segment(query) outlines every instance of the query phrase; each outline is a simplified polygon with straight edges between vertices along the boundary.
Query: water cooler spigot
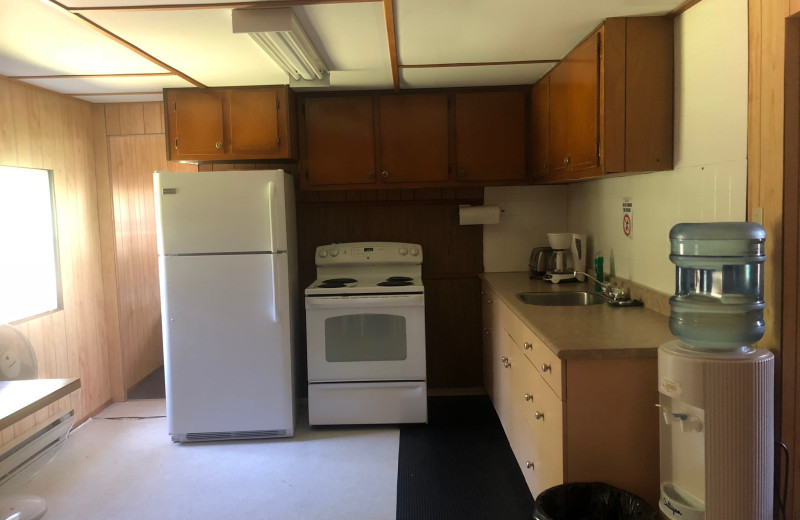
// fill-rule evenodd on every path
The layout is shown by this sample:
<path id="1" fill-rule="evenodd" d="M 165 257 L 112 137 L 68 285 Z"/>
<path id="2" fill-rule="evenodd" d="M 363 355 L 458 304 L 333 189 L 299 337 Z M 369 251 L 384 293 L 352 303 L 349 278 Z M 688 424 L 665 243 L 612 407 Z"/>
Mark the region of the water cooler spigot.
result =
<path id="1" fill-rule="evenodd" d="M 693 415 L 691 415 L 681 412 L 674 412 L 668 407 L 658 404 L 655 406 L 661 408 L 661 411 L 665 424 L 669 425 L 671 422 L 680 421 L 681 432 L 703 432 L 703 424 L 701 419 Z"/>

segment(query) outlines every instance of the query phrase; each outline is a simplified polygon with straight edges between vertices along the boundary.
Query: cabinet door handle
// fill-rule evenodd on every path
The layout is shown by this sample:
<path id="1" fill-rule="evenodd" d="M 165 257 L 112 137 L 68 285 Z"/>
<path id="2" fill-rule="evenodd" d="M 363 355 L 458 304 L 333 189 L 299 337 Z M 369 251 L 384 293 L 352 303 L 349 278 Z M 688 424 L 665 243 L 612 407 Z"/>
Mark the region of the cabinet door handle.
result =
<path id="1" fill-rule="evenodd" d="M 215 146 L 217 149 L 221 149 L 223 145 L 222 146 L 222 142 L 217 142 L 215 145 Z"/>
<path id="2" fill-rule="evenodd" d="M 490 330 L 488 328 L 484 328 L 484 333 L 485 335 L 489 335 L 490 334 Z"/>
<path id="3" fill-rule="evenodd" d="M 463 170 L 457 170 L 457 178 L 462 179 L 466 176 L 466 172 Z"/>
<path id="4" fill-rule="evenodd" d="M 491 298 L 490 298 L 488 299 L 487 299 L 486 303 L 488 304 L 492 304 L 493 302 Z"/>
<path id="5" fill-rule="evenodd" d="M 388 178 L 389 176 L 389 172 L 385 170 L 384 169 L 381 173 L 381 176 L 384 178 Z"/>
<path id="6" fill-rule="evenodd" d="M 563 160 L 563 162 L 565 165 L 569 164 L 570 160 L 570 158 L 569 157 L 565 157 Z"/>
<path id="7" fill-rule="evenodd" d="M 534 415 L 535 419 L 539 420 L 544 418 L 544 413 L 539 411 L 536 411 Z"/>
<path id="8" fill-rule="evenodd" d="M 530 394 L 525 393 L 524 396 L 525 401 L 531 401 L 533 400 L 533 396 Z"/>
<path id="9" fill-rule="evenodd" d="M 375 173 L 374 171 L 370 171 L 368 174 L 368 175 L 370 178 L 374 178 L 375 177 Z"/>
<path id="10" fill-rule="evenodd" d="M 524 342 L 523 345 L 524 349 L 527 350 L 531 350 L 532 348 L 532 344 L 529 342 Z"/>
<path id="11" fill-rule="evenodd" d="M 526 461 L 526 465 L 525 463 L 527 469 L 535 469 L 534 467 L 534 463 L 530 461 Z"/>
<path id="12" fill-rule="evenodd" d="M 552 371 L 551 365 L 547 364 L 543 364 L 541 368 L 542 372 L 545 372 Z"/>

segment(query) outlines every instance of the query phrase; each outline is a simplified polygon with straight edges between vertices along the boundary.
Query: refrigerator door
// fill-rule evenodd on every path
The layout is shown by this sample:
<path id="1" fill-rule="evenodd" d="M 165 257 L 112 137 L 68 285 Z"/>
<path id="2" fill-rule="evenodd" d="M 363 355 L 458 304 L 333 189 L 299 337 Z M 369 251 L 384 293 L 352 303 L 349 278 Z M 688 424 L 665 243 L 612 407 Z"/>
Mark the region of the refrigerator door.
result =
<path id="1" fill-rule="evenodd" d="M 292 435 L 294 426 L 292 367 L 291 323 L 288 287 L 288 254 L 245 254 L 160 257 L 167 412 L 169 430 L 175 440 L 193 440 L 180 438 L 181 434 L 224 432 L 253 432 L 276 431 L 272 436 Z"/>
<path id="2" fill-rule="evenodd" d="M 227 253 L 234 252 L 278 252 L 287 250 L 287 226 L 284 187 L 287 176 L 282 170 L 264 171 L 199 172 L 193 173 L 158 172 L 154 173 L 156 214 L 158 234 L 158 252 L 162 255 Z"/>

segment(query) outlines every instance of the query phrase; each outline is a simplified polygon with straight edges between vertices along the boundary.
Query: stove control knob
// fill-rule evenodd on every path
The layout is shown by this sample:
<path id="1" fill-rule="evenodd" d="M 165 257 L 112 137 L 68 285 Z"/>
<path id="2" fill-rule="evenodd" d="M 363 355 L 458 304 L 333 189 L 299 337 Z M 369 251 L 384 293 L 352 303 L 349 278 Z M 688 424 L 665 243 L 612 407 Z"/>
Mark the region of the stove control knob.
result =
<path id="1" fill-rule="evenodd" d="M 338 249 L 334 249 L 330 250 L 330 255 L 331 257 L 335 257 L 338 256 L 339 252 Z"/>
<path id="2" fill-rule="evenodd" d="M 326 258 L 328 255 L 328 250 L 324 249 L 320 249 L 322 250 L 319 250 L 319 257 L 322 258 Z"/>
<path id="3" fill-rule="evenodd" d="M 400 247 L 398 252 L 401 256 L 405 256 L 408 252 L 408 249 L 405 247 Z"/>
<path id="4" fill-rule="evenodd" d="M 411 248 L 410 252 L 412 256 L 418 256 L 420 252 L 418 248 L 416 247 L 412 247 L 414 248 Z"/>

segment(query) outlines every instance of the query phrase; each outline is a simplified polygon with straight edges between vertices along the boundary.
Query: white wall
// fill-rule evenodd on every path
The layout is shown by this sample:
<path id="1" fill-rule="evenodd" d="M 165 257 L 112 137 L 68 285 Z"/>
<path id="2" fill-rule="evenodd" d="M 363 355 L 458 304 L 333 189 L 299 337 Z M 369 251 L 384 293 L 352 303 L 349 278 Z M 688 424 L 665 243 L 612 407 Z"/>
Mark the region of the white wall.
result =
<path id="1" fill-rule="evenodd" d="M 703 0 L 677 18 L 675 25 L 675 170 L 604 179 L 567 185 L 567 231 L 588 234 L 590 253 L 599 249 L 605 258 L 605 270 L 653 288 L 668 293 L 674 292 L 674 267 L 669 261 L 669 230 L 675 223 L 707 221 L 743 221 L 746 216 L 748 61 L 747 0 Z M 527 236 L 496 232 L 491 226 L 484 226 L 485 267 L 487 271 L 497 263 L 487 261 L 494 253 L 486 250 L 493 245 L 511 250 L 511 241 L 528 242 Z M 624 197 L 633 197 L 633 232 L 630 240 L 622 233 L 622 202 Z M 493 202 L 503 207 L 504 197 L 513 197 L 517 189 L 508 188 L 494 195 Z M 550 187 L 532 187 L 538 190 Z"/>
<path id="2" fill-rule="evenodd" d="M 547 245 L 546 232 L 567 232 L 567 186 L 514 186 L 486 188 L 484 192 L 484 205 L 499 205 L 502 211 L 499 224 L 483 225 L 484 271 L 489 272 L 508 272 L 528 270 L 528 261 L 532 247 Z"/>

